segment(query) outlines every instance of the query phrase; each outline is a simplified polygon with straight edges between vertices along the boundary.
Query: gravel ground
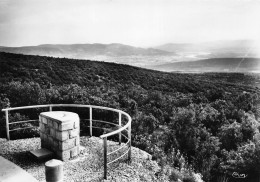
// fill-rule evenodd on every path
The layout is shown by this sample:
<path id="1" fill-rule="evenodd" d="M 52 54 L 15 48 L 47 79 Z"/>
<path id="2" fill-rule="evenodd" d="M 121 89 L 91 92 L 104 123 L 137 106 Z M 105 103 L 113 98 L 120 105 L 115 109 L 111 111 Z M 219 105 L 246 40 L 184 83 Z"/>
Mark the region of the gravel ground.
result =
<path id="1" fill-rule="evenodd" d="M 108 180 L 103 180 L 103 140 L 96 137 L 81 137 L 80 144 L 84 148 L 78 158 L 77 158 L 64 162 L 64 182 L 83 182 L 92 181 L 90 182 L 104 181 L 163 181 L 158 179 L 155 173 L 159 171 L 160 169 L 157 163 L 151 160 L 151 156 L 147 153 L 134 147 L 131 148 L 132 156 L 131 164 L 126 161 L 127 155 L 120 160 L 108 166 Z M 32 175 L 41 182 L 45 181 L 45 170 L 44 163 L 47 161 L 39 161 L 32 156 L 28 151 L 39 149 L 40 147 L 40 138 L 35 138 L 9 141 L 0 138 L 0 155 L 18 165 Z M 108 140 L 108 153 L 121 146 L 116 143 Z M 108 158 L 108 162 L 114 159 L 125 152 L 127 148 L 125 147 L 119 150 L 118 154 L 113 154 Z"/>

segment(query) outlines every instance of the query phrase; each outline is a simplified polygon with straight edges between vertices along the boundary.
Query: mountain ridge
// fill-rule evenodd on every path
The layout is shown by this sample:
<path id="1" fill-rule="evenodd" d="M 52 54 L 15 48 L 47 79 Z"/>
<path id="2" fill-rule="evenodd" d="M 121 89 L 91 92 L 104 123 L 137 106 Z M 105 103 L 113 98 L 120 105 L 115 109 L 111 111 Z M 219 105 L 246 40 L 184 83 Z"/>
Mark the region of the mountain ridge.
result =
<path id="1" fill-rule="evenodd" d="M 247 55 L 250 57 L 255 57 L 257 52 L 257 48 L 255 45 L 255 41 L 251 40 L 221 40 L 219 41 L 204 42 L 198 43 L 171 43 L 163 44 L 159 46 L 155 46 L 154 48 L 157 49 L 172 52 L 170 51 L 175 51 L 184 53 L 195 52 L 202 52 L 210 54 L 210 58 L 223 57 L 244 57 L 242 56 Z"/>
<path id="2" fill-rule="evenodd" d="M 136 47 L 119 43 L 112 43 L 108 44 L 96 43 L 88 44 L 90 43 L 74 44 L 42 44 L 35 46 L 13 47 L 0 47 L 0 51 L 4 52 L 31 55 L 48 56 L 60 58 L 67 58 L 89 60 L 93 60 L 109 62 L 113 62 L 121 64 L 126 64 L 143 68 L 154 69 L 161 71 L 194 71 L 194 68 L 190 69 L 191 68 L 187 63 L 196 64 L 196 71 L 200 71 L 204 72 L 209 70 L 214 72 L 219 71 L 221 72 L 229 70 L 236 71 L 236 67 L 230 68 L 225 68 L 225 64 L 230 65 L 230 62 L 219 62 L 219 66 L 216 61 L 214 64 L 209 63 L 207 64 L 200 60 L 205 60 L 209 61 L 216 58 L 229 60 L 235 58 L 238 65 L 240 60 L 247 58 L 255 58 L 259 57 L 257 46 L 253 40 L 223 40 L 217 41 L 197 43 L 172 43 L 164 44 L 159 46 L 142 48 L 143 47 Z M 245 65 L 248 69 L 238 69 L 238 71 L 257 71 L 253 66 L 249 67 Z M 179 66 L 182 61 L 183 65 L 187 65 L 186 68 Z M 204 65 L 212 64 L 209 68 Z M 258 69 L 258 64 L 254 63 Z M 201 69 L 198 66 L 200 63 Z M 200 61 L 196 63 L 193 61 Z M 177 70 L 175 66 L 180 69 Z"/>
<path id="3" fill-rule="evenodd" d="M 0 47 L 0 51 L 4 52 L 15 53 L 30 55 L 52 56 L 57 57 L 65 57 L 72 58 L 89 59 L 89 56 L 110 56 L 114 57 L 127 56 L 137 56 L 137 55 L 141 56 L 164 55 L 170 55 L 174 53 L 152 48 L 146 48 L 135 47 L 128 45 L 121 44 L 117 43 L 107 44 L 93 43 L 95 44 L 43 44 L 36 46 L 13 47 Z"/>
<path id="4" fill-rule="evenodd" d="M 157 70 L 166 71 L 170 71 L 191 72 L 259 72 L 260 70 L 260 58 L 250 58 L 252 57 L 246 58 L 241 58 L 216 58 L 204 59 L 195 61 L 177 62 L 158 65 L 156 67 Z M 153 69 L 153 67 L 150 68 Z"/>

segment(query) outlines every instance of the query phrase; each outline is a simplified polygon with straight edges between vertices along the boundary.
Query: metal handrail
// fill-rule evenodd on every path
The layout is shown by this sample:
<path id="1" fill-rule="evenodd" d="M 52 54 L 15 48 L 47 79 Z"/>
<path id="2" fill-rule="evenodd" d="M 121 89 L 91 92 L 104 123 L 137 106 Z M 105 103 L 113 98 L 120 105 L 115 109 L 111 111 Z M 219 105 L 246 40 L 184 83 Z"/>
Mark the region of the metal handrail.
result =
<path id="1" fill-rule="evenodd" d="M 92 126 L 92 121 L 96 122 L 100 122 L 98 121 L 100 120 L 94 120 L 92 117 L 92 109 L 98 109 L 111 111 L 116 112 L 119 114 L 118 124 L 112 123 L 105 121 L 100 121 L 101 122 L 118 126 L 119 128 L 109 133 L 104 134 L 99 137 L 103 139 L 104 155 L 104 179 L 107 179 L 107 165 L 112 163 L 118 160 L 127 154 L 128 154 L 128 160 L 131 160 L 131 124 L 132 120 L 130 116 L 126 112 L 116 109 L 107 107 L 91 105 L 68 104 L 49 104 L 47 105 L 40 105 L 26 106 L 10 108 L 3 109 L 1 110 L 5 112 L 6 120 L 6 127 L 7 139 L 10 140 L 10 131 L 14 131 L 16 130 L 30 128 L 34 128 L 32 127 L 19 128 L 17 129 L 9 130 L 9 125 L 14 124 L 30 122 L 34 121 L 35 120 L 21 121 L 9 123 L 9 117 L 8 112 L 10 111 L 26 109 L 44 108 L 48 107 L 51 112 L 53 107 L 70 107 L 85 108 L 89 108 L 89 119 L 84 119 L 90 121 L 90 136 L 92 136 L 92 128 L 101 128 L 99 127 Z M 119 144 L 121 144 L 121 135 L 122 135 L 129 140 L 122 146 L 118 149 L 107 154 L 107 137 L 108 137 L 118 134 L 119 134 Z M 124 147 L 128 145 L 128 150 L 122 155 L 120 156 L 116 159 L 110 162 L 107 162 L 107 156 L 118 151 Z M 122 114 L 127 117 L 127 124 L 123 126 L 122 125 L 121 120 L 122 122 Z M 124 129 L 128 133 L 128 137 L 121 133 Z"/>
<path id="2" fill-rule="evenodd" d="M 18 128 L 10 130 L 9 131 L 9 132 L 14 131 L 27 129 L 32 128 L 34 128 L 34 126 L 29 126 L 31 127 Z"/>
<path id="3" fill-rule="evenodd" d="M 120 159 L 126 155 L 126 153 L 127 155 L 130 149 L 131 151 L 131 148 L 128 148 L 128 149 L 124 154 L 110 162 L 107 163 L 107 165 L 108 165 Z"/>
<path id="4" fill-rule="evenodd" d="M 27 120 L 25 121 L 21 121 L 9 123 L 9 125 L 16 124 L 24 123 L 28 123 L 37 121 L 39 120 Z"/>
<path id="5" fill-rule="evenodd" d="M 109 153 L 107 153 L 107 156 L 112 154 L 120 150 L 126 146 L 127 146 L 130 141 L 129 139 L 127 142 L 120 147 L 113 151 Z"/>
<path id="6" fill-rule="evenodd" d="M 92 119 L 92 121 L 98 122 L 100 123 L 111 124 L 109 125 L 120 126 L 117 124 L 113 123 L 101 120 L 96 120 Z M 83 119 L 86 120 L 90 120 L 88 119 Z"/>
<path id="7" fill-rule="evenodd" d="M 2 109 L 2 111 L 6 111 L 19 110 L 25 109 L 36 108 L 48 107 L 51 105 L 32 105 L 34 106 L 29 106 L 15 107 L 12 108 L 12 107 L 4 109 Z"/>

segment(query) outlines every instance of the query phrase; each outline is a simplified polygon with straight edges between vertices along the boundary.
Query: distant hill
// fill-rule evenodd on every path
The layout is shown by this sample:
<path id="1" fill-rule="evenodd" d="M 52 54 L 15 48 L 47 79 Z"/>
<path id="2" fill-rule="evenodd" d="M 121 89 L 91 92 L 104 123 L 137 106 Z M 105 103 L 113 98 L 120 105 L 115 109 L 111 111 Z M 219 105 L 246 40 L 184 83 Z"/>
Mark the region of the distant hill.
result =
<path id="1" fill-rule="evenodd" d="M 193 80 L 193 76 L 178 74 L 174 75 L 170 73 L 166 73 L 152 70 L 145 69 L 128 65 L 96 61 L 62 58 L 56 58 L 52 57 L 6 53 L 0 52 L 0 85 L 14 81 L 33 81 L 43 85 L 47 85 L 50 83 L 56 85 L 60 85 L 74 83 L 80 85 L 90 86 L 97 85 L 108 85 L 110 86 L 115 85 L 117 86 L 129 84 L 138 85 L 143 88 L 147 89 L 149 88 L 162 89 L 165 81 L 170 85 L 164 88 L 170 91 L 179 90 L 179 91 L 193 89 L 196 87 L 190 88 L 190 85 L 183 82 L 183 79 L 188 80 Z"/>
<path id="2" fill-rule="evenodd" d="M 152 48 L 147 49 L 120 44 L 114 43 L 112 44 L 67 44 L 69 45 L 61 44 L 47 44 L 36 46 L 14 47 L 0 47 L 0 51 L 5 52 L 13 53 L 17 53 L 29 55 L 39 55 L 44 56 L 63 57 L 81 59 L 92 59 L 98 56 L 110 57 L 133 56 L 149 56 L 166 55 L 170 55 L 174 53 L 165 51 Z"/>
<path id="3" fill-rule="evenodd" d="M 171 93 L 176 91 L 183 92 L 196 92 L 201 91 L 208 87 L 212 87 L 214 80 L 208 79 L 211 73 L 205 74 L 205 83 L 199 74 L 192 74 L 170 73 L 151 70 L 127 65 L 112 63 L 96 61 L 61 58 L 57 58 L 42 56 L 25 55 L 0 52 L 0 85 L 14 81 L 33 81 L 43 85 L 47 85 L 50 83 L 58 85 L 74 83 L 80 85 L 90 86 L 97 85 L 117 85 L 115 86 L 130 84 L 138 85 L 142 88 L 149 90 L 163 90 Z M 158 69 L 174 70 L 178 71 L 185 68 L 204 68 L 206 71 L 206 64 L 214 66 L 217 64 L 222 63 L 222 68 L 227 68 L 225 59 L 213 59 L 209 60 L 203 60 L 196 62 L 192 62 L 169 64 L 162 66 L 158 66 Z M 242 74 L 234 76 L 233 74 L 228 74 L 223 77 L 225 81 L 227 75 L 232 80 L 232 84 L 235 82 L 242 82 L 241 78 L 234 81 L 234 78 L 239 78 Z M 254 79 L 249 78 L 246 82 L 251 84 L 255 84 Z M 239 59 L 229 59 L 232 64 L 238 63 Z M 258 59 L 250 59 L 252 64 L 255 64 Z M 244 62 L 240 64 L 244 67 Z M 204 85 L 202 89 L 201 85 Z"/>
<path id="4" fill-rule="evenodd" d="M 94 60 L 124 64 L 162 71 L 197 71 L 222 72 L 233 71 L 244 72 L 259 71 L 257 65 L 258 67 L 257 59 L 250 59 L 253 58 L 257 58 L 257 49 L 255 46 L 254 41 L 250 40 L 230 40 L 228 41 L 220 41 L 208 42 L 193 44 L 180 44 L 172 43 L 150 48 L 141 48 L 117 43 L 109 44 L 67 44 L 45 44 L 36 46 L 14 47 L 0 47 L 0 52 L 16 53 L 18 54 L 33 55 L 48 56 L 62 58 L 68 58 L 90 60 Z M 244 56 L 246 58 L 238 68 L 237 66 Z M 201 60 L 205 59 L 205 61 L 201 61 Z M 199 61 L 195 63 L 194 61 Z"/>
<path id="5" fill-rule="evenodd" d="M 226 57 L 230 58 L 239 57 L 243 57 L 246 55 L 249 57 L 255 57 L 256 55 L 256 47 L 254 47 L 254 41 L 252 40 L 228 40 L 224 41 L 218 41 L 189 44 L 180 44 L 172 43 L 161 45 L 153 48 L 170 52 L 175 52 L 181 54 L 188 53 L 192 54 L 193 53 L 197 54 L 201 53 L 201 57 L 203 55 L 208 58 L 221 58 Z"/>
<path id="6" fill-rule="evenodd" d="M 171 71 L 192 72 L 259 72 L 260 70 L 260 58 L 213 58 L 211 59 L 207 59 L 195 61 L 179 62 L 170 63 L 166 64 L 158 65 L 156 67 L 157 70 L 167 71 Z"/>

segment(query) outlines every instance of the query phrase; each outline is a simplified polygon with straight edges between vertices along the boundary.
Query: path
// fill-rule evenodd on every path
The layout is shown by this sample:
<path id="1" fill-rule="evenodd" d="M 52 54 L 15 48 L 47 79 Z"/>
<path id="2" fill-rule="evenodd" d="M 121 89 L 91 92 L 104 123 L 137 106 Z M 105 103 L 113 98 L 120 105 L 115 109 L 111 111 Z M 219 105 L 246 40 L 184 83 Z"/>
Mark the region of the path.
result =
<path id="1" fill-rule="evenodd" d="M 16 181 L 23 182 L 38 182 L 36 179 L 24 170 L 15 164 L 11 162 L 0 156 L 0 182 L 18 182 Z"/>

